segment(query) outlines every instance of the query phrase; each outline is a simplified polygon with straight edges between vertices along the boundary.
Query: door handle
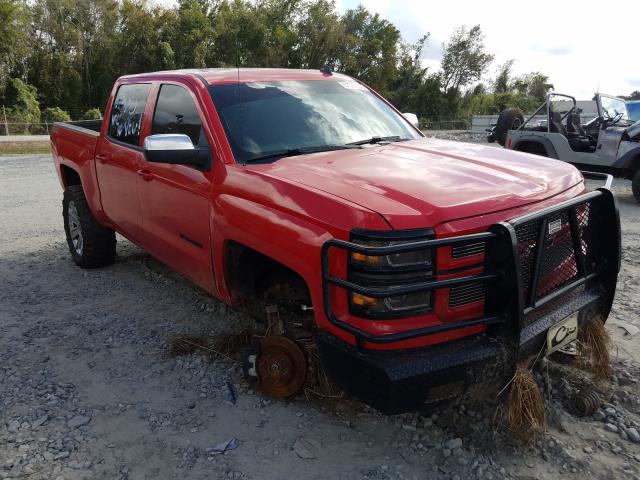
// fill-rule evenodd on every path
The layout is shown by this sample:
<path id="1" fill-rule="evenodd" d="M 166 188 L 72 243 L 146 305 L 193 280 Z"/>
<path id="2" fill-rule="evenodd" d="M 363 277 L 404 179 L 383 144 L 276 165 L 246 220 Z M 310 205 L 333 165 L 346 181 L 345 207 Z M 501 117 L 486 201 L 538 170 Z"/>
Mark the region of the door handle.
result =
<path id="1" fill-rule="evenodd" d="M 101 162 L 102 163 L 106 163 L 107 159 L 108 158 L 104 155 L 97 154 L 95 157 L 96 160 Z"/>
<path id="2" fill-rule="evenodd" d="M 148 170 L 137 170 L 137 174 L 143 178 L 143 180 L 148 181 L 150 181 L 154 179 L 155 177 L 155 175 Z"/>

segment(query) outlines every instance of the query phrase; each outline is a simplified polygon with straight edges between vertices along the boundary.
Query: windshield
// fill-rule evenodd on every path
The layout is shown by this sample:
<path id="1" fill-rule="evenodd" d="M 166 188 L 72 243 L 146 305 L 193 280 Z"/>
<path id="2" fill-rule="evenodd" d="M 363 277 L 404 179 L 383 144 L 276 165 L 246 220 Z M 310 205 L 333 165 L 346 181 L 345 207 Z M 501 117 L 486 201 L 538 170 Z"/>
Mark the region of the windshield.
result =
<path id="1" fill-rule="evenodd" d="M 301 81 L 258 82 L 210 86 L 211 95 L 237 161 L 242 163 L 276 152 L 282 152 L 306 149 L 320 149 L 324 147 L 341 146 L 370 139 L 390 137 L 388 141 L 395 141 L 419 138 L 418 134 L 405 119 L 362 85 L 352 80 L 309 80 Z M 270 161 L 276 160 L 279 156 L 274 156 Z"/>
<path id="2" fill-rule="evenodd" d="M 627 103 L 627 109 L 629 114 L 630 120 L 636 122 L 636 121 L 640 121 L 640 101 L 633 101 Z"/>
<path id="3" fill-rule="evenodd" d="M 600 100 L 602 112 L 602 116 L 606 119 L 623 120 L 629 120 L 626 103 L 623 99 L 601 95 Z"/>

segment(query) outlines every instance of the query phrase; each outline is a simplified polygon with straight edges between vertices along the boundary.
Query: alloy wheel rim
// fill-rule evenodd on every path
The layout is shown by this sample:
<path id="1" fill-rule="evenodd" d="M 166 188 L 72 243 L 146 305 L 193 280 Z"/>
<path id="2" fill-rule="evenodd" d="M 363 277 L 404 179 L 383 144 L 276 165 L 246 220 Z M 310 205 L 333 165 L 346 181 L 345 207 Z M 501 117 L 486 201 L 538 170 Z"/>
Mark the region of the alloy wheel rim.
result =
<path id="1" fill-rule="evenodd" d="M 68 220 L 70 236 L 72 244 L 74 249 L 78 255 L 82 255 L 83 247 L 83 239 L 82 230 L 77 209 L 74 202 L 70 201 L 68 208 Z"/>

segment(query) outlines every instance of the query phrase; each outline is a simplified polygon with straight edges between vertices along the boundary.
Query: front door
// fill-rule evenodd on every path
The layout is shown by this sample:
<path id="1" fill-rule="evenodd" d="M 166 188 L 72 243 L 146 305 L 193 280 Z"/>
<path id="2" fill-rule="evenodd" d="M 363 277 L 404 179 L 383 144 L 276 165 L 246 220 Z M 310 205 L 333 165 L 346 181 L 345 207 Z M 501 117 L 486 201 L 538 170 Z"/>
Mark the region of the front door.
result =
<path id="1" fill-rule="evenodd" d="M 143 161 L 142 171 L 146 174 L 138 178 L 138 191 L 142 212 L 146 248 L 156 257 L 207 290 L 213 291 L 213 277 L 209 221 L 211 180 L 211 166 L 201 169 L 185 165 L 154 163 Z M 203 149 L 210 147 L 203 126 L 202 117 L 196 106 L 195 99 L 186 87 L 175 84 L 167 83 L 160 86 L 152 122 L 150 134 L 164 134 L 179 133 L 188 135 L 196 147 Z"/>
<path id="2" fill-rule="evenodd" d="M 142 229 L 142 216 L 137 191 L 137 181 L 141 164 L 144 160 L 143 152 L 139 145 L 143 115 L 152 84 L 123 84 L 118 89 L 108 116 L 108 125 L 106 135 L 102 136 L 96 151 L 96 170 L 103 210 L 119 231 L 133 240 L 139 242 Z"/>

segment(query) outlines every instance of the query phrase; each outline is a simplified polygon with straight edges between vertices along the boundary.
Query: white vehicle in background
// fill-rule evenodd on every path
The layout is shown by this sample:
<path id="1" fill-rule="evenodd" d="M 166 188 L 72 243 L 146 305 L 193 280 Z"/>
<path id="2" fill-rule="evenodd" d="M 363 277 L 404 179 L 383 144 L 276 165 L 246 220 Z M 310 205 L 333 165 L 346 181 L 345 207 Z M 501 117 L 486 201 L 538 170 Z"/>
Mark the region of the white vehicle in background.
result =
<path id="1" fill-rule="evenodd" d="M 634 197 L 640 203 L 640 121 L 633 121 L 630 117 L 625 100 L 604 94 L 597 94 L 594 99 L 597 105 L 598 116 L 585 124 L 581 124 L 581 116 L 574 97 L 557 93 L 550 93 L 543 104 L 526 121 L 520 109 L 513 108 L 502 111 L 492 134 L 497 141 L 506 148 L 535 154 L 565 161 L 586 169 L 604 172 L 631 179 Z M 546 121 L 540 121 L 541 116 L 546 117 Z"/>

